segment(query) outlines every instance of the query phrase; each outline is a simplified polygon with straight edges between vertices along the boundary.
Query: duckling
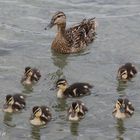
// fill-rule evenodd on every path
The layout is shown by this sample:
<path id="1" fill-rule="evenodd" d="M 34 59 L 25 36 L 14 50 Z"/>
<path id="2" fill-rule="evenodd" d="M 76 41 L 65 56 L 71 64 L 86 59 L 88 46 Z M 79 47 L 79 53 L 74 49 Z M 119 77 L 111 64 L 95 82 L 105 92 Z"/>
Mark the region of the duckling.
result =
<path id="1" fill-rule="evenodd" d="M 73 121 L 77 121 L 83 118 L 84 118 L 84 116 L 88 110 L 84 103 L 82 101 L 78 100 L 74 102 L 72 102 L 72 103 L 70 107 L 69 107 L 67 112 L 68 114 L 68 120 Z"/>
<path id="2" fill-rule="evenodd" d="M 125 81 L 129 80 L 134 77 L 137 73 L 137 71 L 135 67 L 135 65 L 134 67 L 131 63 L 127 63 L 125 64 L 119 68 L 117 76 L 118 79 L 121 80 Z"/>
<path id="3" fill-rule="evenodd" d="M 40 71 L 35 68 L 27 67 L 25 69 L 24 75 L 21 80 L 21 83 L 24 85 L 31 85 L 37 82 L 38 82 L 41 77 Z"/>
<path id="4" fill-rule="evenodd" d="M 47 124 L 47 122 L 51 120 L 52 116 L 48 107 L 46 106 L 34 106 L 32 110 L 33 113 L 30 119 L 30 123 L 33 125 L 34 125 L 38 126 Z"/>
<path id="5" fill-rule="evenodd" d="M 52 43 L 51 48 L 55 51 L 59 53 L 69 54 L 70 53 L 76 53 L 81 51 L 85 49 L 89 43 L 93 42 L 93 41 L 95 38 L 96 32 L 95 34 L 96 25 L 95 18 L 88 19 L 84 19 L 79 23 L 78 24 L 73 26 L 70 28 L 66 29 L 66 15 L 61 11 L 57 11 L 59 12 L 55 13 L 51 20 L 50 24 L 44 29 L 51 28 L 55 25 L 57 25 L 58 31 L 56 36 Z"/>
<path id="6" fill-rule="evenodd" d="M 68 85 L 67 81 L 64 79 L 59 79 L 56 83 L 56 87 L 58 88 L 57 97 L 59 98 L 63 98 L 71 96 L 74 97 L 78 97 L 82 95 L 86 95 L 90 93 L 90 90 L 93 86 L 87 83 L 75 83 L 69 86 Z"/>
<path id="7" fill-rule="evenodd" d="M 116 118 L 121 119 L 127 118 L 132 116 L 134 113 L 134 107 L 133 107 L 131 102 L 126 98 L 125 99 L 119 98 L 116 103 L 114 109 L 112 113 Z"/>
<path id="8" fill-rule="evenodd" d="M 24 96 L 21 94 L 16 94 L 12 95 L 10 94 L 6 96 L 5 103 L 3 107 L 3 111 L 6 112 L 10 113 L 17 112 L 25 108 L 26 105 L 25 100 L 25 96 Z"/>

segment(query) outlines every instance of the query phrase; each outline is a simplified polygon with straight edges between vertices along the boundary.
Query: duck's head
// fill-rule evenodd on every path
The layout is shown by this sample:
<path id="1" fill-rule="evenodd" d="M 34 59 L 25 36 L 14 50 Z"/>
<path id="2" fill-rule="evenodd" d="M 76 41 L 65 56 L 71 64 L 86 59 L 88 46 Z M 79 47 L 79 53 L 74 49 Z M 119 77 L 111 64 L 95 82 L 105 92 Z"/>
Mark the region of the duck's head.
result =
<path id="1" fill-rule="evenodd" d="M 51 28 L 55 25 L 61 26 L 66 24 L 66 15 L 61 11 L 59 11 L 55 13 L 51 20 L 51 21 L 47 27 L 47 28 L 44 29 Z"/>
<path id="2" fill-rule="evenodd" d="M 59 79 L 56 83 L 56 88 L 57 88 L 62 91 L 64 92 L 68 86 L 68 84 L 66 80 L 64 79 Z"/>
<path id="3" fill-rule="evenodd" d="M 25 72 L 24 73 L 26 77 L 31 77 L 33 75 L 33 71 L 31 67 L 27 66 L 29 67 L 25 67 Z"/>
<path id="4" fill-rule="evenodd" d="M 13 96 L 9 94 L 9 95 L 6 96 L 4 105 L 3 106 L 3 111 L 5 112 L 9 112 L 9 113 L 13 112 L 12 104 L 13 105 L 14 104 L 14 100 Z"/>
<path id="5" fill-rule="evenodd" d="M 14 100 L 13 96 L 9 94 L 9 95 L 6 96 L 6 104 L 9 105 L 13 105 L 14 104 Z"/>
<path id="6" fill-rule="evenodd" d="M 34 117 L 39 118 L 41 117 L 42 113 L 42 111 L 40 107 L 38 106 L 34 106 L 32 110 L 33 114 Z"/>
<path id="7" fill-rule="evenodd" d="M 120 67 L 118 71 L 118 76 L 117 74 L 118 79 L 123 80 L 128 80 L 134 77 L 137 72 L 136 68 L 130 63 L 126 63 L 126 64 Z"/>
<path id="8" fill-rule="evenodd" d="M 130 116 L 133 115 L 134 111 L 134 107 L 133 107 L 131 102 L 126 98 L 125 99 L 119 98 L 116 103 L 115 106 L 114 111 L 118 112 L 116 111 L 118 111 L 122 113 L 125 113 Z"/>

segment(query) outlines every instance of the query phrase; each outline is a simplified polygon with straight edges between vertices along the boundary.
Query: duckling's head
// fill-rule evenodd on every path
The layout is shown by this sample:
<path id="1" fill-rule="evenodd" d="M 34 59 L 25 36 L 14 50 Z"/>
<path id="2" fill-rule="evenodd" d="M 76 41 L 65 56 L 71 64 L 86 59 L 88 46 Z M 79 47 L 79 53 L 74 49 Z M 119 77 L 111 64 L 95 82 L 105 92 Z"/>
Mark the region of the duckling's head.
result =
<path id="1" fill-rule="evenodd" d="M 13 96 L 9 94 L 9 95 L 6 96 L 6 104 L 9 105 L 13 105 L 14 104 L 14 100 Z"/>
<path id="2" fill-rule="evenodd" d="M 115 106 L 114 112 L 117 112 L 115 113 L 120 112 L 121 113 L 125 113 L 126 116 L 130 116 L 133 115 L 134 111 L 134 107 L 133 107 L 131 102 L 126 98 L 125 99 L 119 98 L 116 103 Z M 121 118 L 120 116 L 119 118 Z"/>
<path id="3" fill-rule="evenodd" d="M 118 79 L 127 80 L 133 78 L 134 76 L 137 72 L 136 68 L 131 64 L 133 63 L 126 63 L 126 64 L 120 67 L 118 71 L 118 76 L 117 74 Z"/>
<path id="4" fill-rule="evenodd" d="M 25 67 L 25 73 L 26 77 L 31 77 L 33 75 L 33 71 L 31 67 L 27 66 L 29 67 Z"/>
<path id="5" fill-rule="evenodd" d="M 42 111 L 40 107 L 38 106 L 34 106 L 32 110 L 34 116 L 37 118 L 41 117 L 42 113 Z"/>
<path id="6" fill-rule="evenodd" d="M 66 24 L 66 15 L 61 11 L 59 11 L 55 13 L 51 20 L 50 25 L 49 23 L 48 28 L 51 28 L 55 25 L 59 25 L 60 26 Z"/>
<path id="7" fill-rule="evenodd" d="M 66 80 L 64 79 L 59 79 L 56 83 L 56 88 L 57 88 L 62 91 L 64 92 L 68 86 L 68 84 Z"/>

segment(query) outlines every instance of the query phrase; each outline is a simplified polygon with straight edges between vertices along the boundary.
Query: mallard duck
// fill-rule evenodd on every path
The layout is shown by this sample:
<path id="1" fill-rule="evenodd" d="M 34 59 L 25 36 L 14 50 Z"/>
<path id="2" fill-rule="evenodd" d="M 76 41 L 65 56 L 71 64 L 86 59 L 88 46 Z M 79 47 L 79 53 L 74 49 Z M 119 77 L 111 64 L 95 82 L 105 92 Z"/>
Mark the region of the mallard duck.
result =
<path id="1" fill-rule="evenodd" d="M 119 98 L 116 103 L 114 109 L 112 113 L 115 117 L 119 119 L 123 119 L 129 117 L 131 117 L 133 115 L 134 111 L 134 107 L 133 107 L 131 102 L 126 98 L 125 99 L 121 98 Z"/>
<path id="2" fill-rule="evenodd" d="M 89 110 L 87 108 L 82 101 L 78 100 L 74 102 L 72 102 L 72 103 L 70 107 L 69 106 L 67 113 L 68 111 L 68 120 L 73 121 L 77 121 L 83 118 L 85 117 L 83 116 L 87 113 L 85 112 Z"/>
<path id="3" fill-rule="evenodd" d="M 12 113 L 13 112 L 17 112 L 25 108 L 26 103 L 25 102 L 25 96 L 24 96 L 21 94 L 16 94 L 12 95 L 10 94 L 6 96 L 5 103 L 3 107 L 3 111 L 6 112 Z"/>
<path id="4" fill-rule="evenodd" d="M 117 77 L 119 80 L 125 80 L 123 81 L 129 80 L 134 77 L 137 73 L 137 71 L 135 67 L 135 65 L 134 67 L 131 63 L 127 63 L 125 64 L 119 68 L 118 72 Z"/>
<path id="5" fill-rule="evenodd" d="M 24 85 L 31 85 L 37 82 L 38 82 L 41 77 L 40 71 L 35 68 L 27 67 L 25 69 L 24 75 L 21 80 L 21 83 Z"/>
<path id="6" fill-rule="evenodd" d="M 64 79 L 59 79 L 56 83 L 56 87 L 58 88 L 57 95 L 58 98 L 63 98 L 71 96 L 74 97 L 78 97 L 82 95 L 86 95 L 90 93 L 90 90 L 93 86 L 88 83 L 75 83 L 69 86 L 68 85 L 67 81 Z"/>
<path id="7" fill-rule="evenodd" d="M 56 36 L 51 46 L 52 49 L 57 52 L 67 54 L 71 53 L 75 53 L 80 52 L 80 51 L 85 49 L 89 43 L 91 43 L 95 38 L 95 34 L 96 25 L 95 18 L 87 19 L 83 19 L 83 21 L 74 26 L 70 28 L 66 29 L 66 16 L 63 12 L 59 11 L 60 12 L 55 13 L 51 20 L 51 21 L 47 28 L 45 28 L 45 29 L 53 27 L 55 25 L 57 25 L 58 31 Z"/>
<path id="8" fill-rule="evenodd" d="M 52 116 L 48 107 L 46 106 L 34 106 L 32 110 L 32 114 L 30 120 L 30 122 L 33 126 L 34 125 L 38 126 L 47 124 L 48 121 L 50 121 Z"/>

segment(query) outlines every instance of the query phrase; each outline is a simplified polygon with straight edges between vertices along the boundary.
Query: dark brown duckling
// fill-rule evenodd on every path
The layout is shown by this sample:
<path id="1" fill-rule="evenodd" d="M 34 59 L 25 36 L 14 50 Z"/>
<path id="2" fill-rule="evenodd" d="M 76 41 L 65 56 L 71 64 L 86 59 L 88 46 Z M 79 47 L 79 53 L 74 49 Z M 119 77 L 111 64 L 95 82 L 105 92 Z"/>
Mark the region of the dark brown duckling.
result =
<path id="1" fill-rule="evenodd" d="M 93 86 L 88 83 L 82 83 L 78 82 L 80 83 L 75 83 L 69 86 L 68 85 L 67 81 L 64 79 L 59 79 L 56 83 L 56 87 L 58 88 L 57 97 L 59 98 L 63 98 L 71 96 L 72 97 L 78 97 L 83 95 L 87 95 L 90 94 L 90 90 Z"/>
<path id="2" fill-rule="evenodd" d="M 88 110 L 84 103 L 82 101 L 78 100 L 74 102 L 72 102 L 72 103 L 70 107 L 69 107 L 67 112 L 68 114 L 68 120 L 73 121 L 77 121 L 83 118 L 84 118 L 85 115 Z"/>
<path id="3" fill-rule="evenodd" d="M 55 25 L 57 25 L 58 31 L 56 36 L 52 43 L 51 48 L 55 51 L 59 53 L 69 54 L 70 53 L 76 53 L 81 51 L 85 49 L 89 43 L 93 42 L 93 41 L 95 38 L 96 32 L 95 34 L 96 25 L 95 18 L 87 19 L 83 19 L 83 21 L 82 21 L 76 25 L 75 25 L 70 28 L 66 29 L 66 16 L 62 11 L 58 11 L 60 12 L 55 13 L 51 20 L 50 25 L 49 23 L 48 28 L 50 28 L 54 26 Z"/>
<path id="4" fill-rule="evenodd" d="M 112 113 L 114 116 L 115 117 L 119 119 L 122 119 L 130 117 L 134 114 L 134 107 L 133 107 L 131 102 L 126 98 L 125 99 L 121 98 L 119 98 L 116 103 L 114 109 Z"/>
<path id="5" fill-rule="evenodd" d="M 41 125 L 45 125 L 51 120 L 52 116 L 50 111 L 48 107 L 46 106 L 34 106 L 32 110 L 32 114 L 33 113 L 30 119 L 30 123 L 33 125 L 40 126 Z"/>
<path id="6" fill-rule="evenodd" d="M 24 75 L 21 80 L 21 83 L 24 85 L 31 85 L 37 83 L 41 77 L 40 71 L 38 69 L 29 67 L 26 67 L 25 70 Z"/>
<path id="7" fill-rule="evenodd" d="M 16 94 L 12 95 L 10 94 L 6 96 L 5 103 L 3 107 L 3 111 L 6 112 L 12 113 L 13 112 L 17 112 L 25 108 L 26 105 L 25 100 L 25 96 L 24 96 L 21 94 Z"/>
<path id="8" fill-rule="evenodd" d="M 132 79 L 137 73 L 137 71 L 134 65 L 131 64 L 133 63 L 127 63 L 125 64 L 119 68 L 117 76 L 118 79 L 121 80 L 126 81 Z"/>

